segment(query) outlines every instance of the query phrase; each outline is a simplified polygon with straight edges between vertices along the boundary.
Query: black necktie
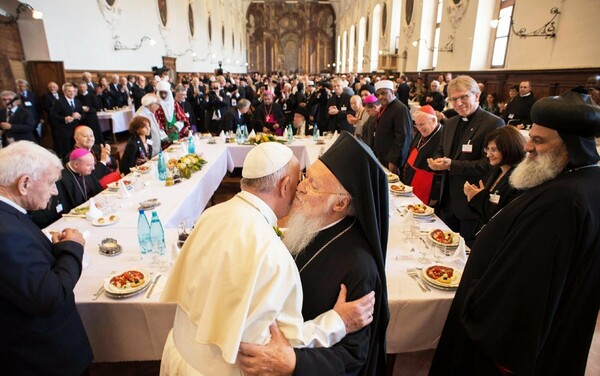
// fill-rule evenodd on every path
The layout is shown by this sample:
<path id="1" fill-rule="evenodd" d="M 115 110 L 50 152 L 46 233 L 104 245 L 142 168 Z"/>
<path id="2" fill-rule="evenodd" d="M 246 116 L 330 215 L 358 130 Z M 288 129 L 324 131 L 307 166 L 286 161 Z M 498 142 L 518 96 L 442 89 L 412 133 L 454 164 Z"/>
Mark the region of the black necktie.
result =
<path id="1" fill-rule="evenodd" d="M 12 111 L 9 109 L 5 110 L 7 111 L 6 116 L 6 122 L 9 122 L 10 120 L 10 116 L 12 115 Z"/>
<path id="2" fill-rule="evenodd" d="M 74 101 L 72 100 L 70 100 L 70 105 L 72 110 L 74 111 L 75 109 Z"/>

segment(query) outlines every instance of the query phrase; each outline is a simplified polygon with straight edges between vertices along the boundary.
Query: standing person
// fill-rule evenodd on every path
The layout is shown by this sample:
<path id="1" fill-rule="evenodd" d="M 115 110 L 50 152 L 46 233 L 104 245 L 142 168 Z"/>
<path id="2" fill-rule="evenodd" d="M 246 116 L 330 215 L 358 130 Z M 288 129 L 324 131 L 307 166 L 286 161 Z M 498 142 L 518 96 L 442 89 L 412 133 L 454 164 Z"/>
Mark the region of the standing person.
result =
<path id="1" fill-rule="evenodd" d="M 171 84 L 167 81 L 162 81 L 157 84 L 158 92 L 160 99 L 159 105 L 160 105 L 154 114 L 160 127 L 168 136 L 171 142 L 188 135 L 190 127 L 188 118 L 187 118 L 183 109 L 175 100 L 171 91 Z"/>
<path id="2" fill-rule="evenodd" d="M 380 80 L 375 85 L 377 97 L 382 106 L 377 118 L 376 128 L 374 142 L 374 148 L 375 154 L 381 163 L 391 172 L 401 175 L 401 168 L 405 164 L 412 139 L 412 120 L 408 108 L 397 99 L 393 91 L 393 82 L 388 80 Z"/>
<path id="3" fill-rule="evenodd" d="M 196 122 L 196 117 L 193 110 L 192 106 L 187 100 L 187 95 L 188 89 L 182 85 L 178 84 L 175 89 L 175 102 L 180 106 L 183 111 L 188 122 L 191 130 L 195 132 L 197 131 Z"/>
<path id="4" fill-rule="evenodd" d="M 100 98 L 92 91 L 88 90 L 88 85 L 84 82 L 80 82 L 78 85 L 78 94 L 76 98 L 81 102 L 84 116 L 85 114 L 85 124 L 93 130 L 95 140 L 100 144 L 104 144 L 104 139 L 97 113 L 102 107 Z"/>
<path id="5" fill-rule="evenodd" d="M 418 132 L 413 140 L 411 144 L 408 158 L 404 168 L 404 183 L 413 187 L 413 193 L 425 204 L 436 207 L 439 199 L 441 179 L 441 174 L 430 169 L 427 163 L 427 159 L 434 155 L 439 145 L 442 138 L 442 133 L 443 126 L 439 123 L 434 109 L 430 105 L 426 105 L 419 108 L 413 115 L 414 122 Z"/>
<path id="6" fill-rule="evenodd" d="M 141 101 L 142 97 L 146 94 L 145 89 L 144 89 L 146 85 L 146 77 L 142 75 L 138 75 L 136 81 L 132 86 L 132 95 L 134 107 L 136 111 L 142 106 Z"/>
<path id="7" fill-rule="evenodd" d="M 20 141 L 0 150 L 0 318 L 0 368 L 3 373 L 13 375 L 45 375 L 78 376 L 83 374 L 93 359 L 92 350 L 76 307 L 73 290 L 81 274 L 85 240 L 78 230 L 69 228 L 53 234 L 50 241 L 32 221 L 25 212 L 45 209 L 52 195 L 57 195 L 55 182 L 59 179 L 62 167 L 59 159 L 50 152 L 32 142 Z"/>
<path id="8" fill-rule="evenodd" d="M 26 109 L 30 111 L 34 118 L 34 121 L 36 125 L 36 130 L 40 122 L 41 116 L 40 111 L 40 107 L 37 99 L 35 94 L 30 90 L 30 86 L 27 80 L 20 79 L 16 81 L 18 94 L 21 101 L 21 106 Z M 37 129 L 35 133 L 37 139 L 38 136 Z M 39 135 L 41 136 L 41 130 Z"/>
<path id="9" fill-rule="evenodd" d="M 533 105 L 536 101 L 535 95 L 531 91 L 531 86 L 529 81 L 522 81 L 519 86 L 519 94 L 508 103 L 502 117 L 507 124 L 515 126 L 519 129 L 523 129 L 528 128 L 531 124 L 530 112 Z"/>
<path id="10" fill-rule="evenodd" d="M 74 143 L 74 129 L 82 122 L 84 112 L 81 102 L 76 97 L 76 89 L 72 83 L 65 83 L 62 87 L 64 95 L 58 99 L 52 107 L 50 115 L 52 126 L 54 127 L 56 136 L 55 145 L 55 150 L 59 158 L 63 158 L 72 150 Z"/>
<path id="11" fill-rule="evenodd" d="M 486 175 L 490 167 L 483 149 L 485 148 L 485 138 L 489 132 L 504 125 L 501 118 L 479 108 L 479 89 L 476 81 L 468 76 L 461 76 L 448 83 L 448 101 L 452 103 L 458 115 L 450 118 L 445 122 L 441 142 L 433 157 L 427 160 L 429 169 L 442 172 L 439 212 L 442 219 L 452 230 L 461 234 L 467 243 L 471 244 L 477 226 L 478 216 L 469 210 L 467 200 L 464 194 L 464 182 L 477 183 Z"/>
<path id="12" fill-rule="evenodd" d="M 524 149 L 525 139 L 515 127 L 501 127 L 488 133 L 485 141 L 486 147 L 484 151 L 489 161 L 491 168 L 485 178 L 476 185 L 465 182 L 464 189 L 471 210 L 479 215 L 478 230 L 484 225 L 501 209 L 522 193 L 510 185 L 509 180 L 516 165 L 523 160 L 525 153 Z"/>
<path id="13" fill-rule="evenodd" d="M 442 93 L 439 92 L 439 88 L 440 84 L 437 80 L 433 80 L 430 84 L 430 90 L 426 92 L 423 96 L 420 101 L 421 106 L 428 104 L 436 110 L 436 111 L 440 112 L 444 111 L 445 105 L 445 101 Z"/>
<path id="14" fill-rule="evenodd" d="M 145 116 L 150 122 L 151 134 L 147 143 L 153 146 L 152 151 L 152 157 L 156 156 L 162 150 L 161 145 L 163 142 L 167 142 L 168 138 L 165 132 L 160 127 L 154 114 L 160 106 L 159 104 L 159 97 L 152 93 L 150 93 L 143 96 L 141 102 L 142 106 L 136 111 L 135 116 Z"/>
<path id="15" fill-rule="evenodd" d="M 341 79 L 335 77 L 331 82 L 333 90 L 332 96 L 328 99 L 327 106 L 327 113 L 329 117 L 329 122 L 328 124 L 329 132 L 340 131 L 344 130 L 353 133 L 355 128 L 347 121 L 347 115 L 351 109 L 350 102 L 351 95 L 344 92 L 344 87 Z"/>
<path id="16" fill-rule="evenodd" d="M 206 100 L 206 108 L 205 125 L 212 134 L 216 134 L 222 117 L 230 106 L 230 100 L 225 90 L 221 88 L 219 81 L 213 81 L 211 84 L 211 89 L 208 94 L 208 98 Z"/>
<path id="17" fill-rule="evenodd" d="M 241 361 L 246 375 L 263 374 L 268 371 L 283 375 L 293 370 L 295 375 L 386 375 L 386 363 L 385 340 L 389 315 L 386 286 L 385 265 L 388 231 L 388 205 L 387 178 L 371 150 L 347 132 L 343 132 L 336 141 L 307 171 L 306 178 L 299 184 L 284 240 L 286 245 L 295 258 L 305 294 L 302 311 L 303 316 L 307 319 L 315 318 L 334 304 L 340 284 L 348 286 L 348 298 L 353 299 L 375 290 L 375 306 L 372 313 L 374 322 L 363 329 L 347 336 L 331 348 L 294 348 L 295 358 L 284 355 L 292 348 L 281 335 L 273 335 L 274 340 L 266 346 L 241 344 Z"/>
<path id="18" fill-rule="evenodd" d="M 146 117 L 140 116 L 135 116 L 129 124 L 129 131 L 131 135 L 126 144 L 119 166 L 120 172 L 123 174 L 128 174 L 131 168 L 146 163 L 152 154 L 152 145 L 147 142 L 149 139 L 151 131 L 150 126 L 150 122 Z"/>
<path id="19" fill-rule="evenodd" d="M 177 306 L 174 325 L 166 343 L 161 363 L 161 375 L 241 375 L 237 361 L 240 342 L 264 344 L 270 340 L 269 325 L 276 322 L 286 337 L 296 346 L 328 346 L 337 342 L 348 332 L 352 332 L 371 322 L 370 313 L 375 302 L 372 295 L 366 295 L 364 308 L 357 311 L 359 315 L 347 316 L 340 307 L 354 304 L 341 304 L 345 298 L 344 287 L 340 298 L 322 315 L 312 321 L 304 323 L 302 317 L 302 288 L 299 274 L 293 259 L 276 232 L 277 219 L 287 215 L 300 177 L 299 163 L 290 149 L 278 143 L 270 142 L 258 145 L 249 152 L 244 162 L 241 184 L 242 191 L 228 201 L 210 208 L 201 215 L 178 257 L 161 298 L 165 302 L 176 302 Z M 352 320 L 361 324 L 355 327 Z M 223 220 L 228 223 L 224 229 Z"/>
<path id="20" fill-rule="evenodd" d="M 526 190 L 521 196 L 504 207 L 478 234 L 450 310 L 431 368 L 430 375 L 583 375 L 598 315 L 600 303 L 600 203 L 597 198 L 600 181 L 599 156 L 593 138 L 600 133 L 600 109 L 585 95 L 570 92 L 560 97 L 546 97 L 535 103 L 530 114 L 533 124 L 525 149 L 527 156 L 514 170 L 509 182 L 516 188 Z"/>
<path id="21" fill-rule="evenodd" d="M 11 91 L 2 91 L 0 97 L 4 109 L 0 111 L 0 131 L 2 138 L 2 147 L 6 146 L 11 143 L 22 140 L 37 142 L 35 132 L 37 124 L 33 114 L 25 108 L 19 105 L 20 102 L 17 94 Z"/>
<path id="22" fill-rule="evenodd" d="M 408 107 L 410 105 L 408 104 L 409 98 L 410 88 L 407 83 L 407 79 L 405 75 L 401 74 L 397 79 L 398 83 L 396 95 L 399 101 Z"/>
<path id="23" fill-rule="evenodd" d="M 364 124 L 362 133 L 360 137 L 371 150 L 375 149 L 374 148 L 374 144 L 375 130 L 377 122 L 377 117 L 379 113 L 381 108 L 381 104 L 375 95 L 369 95 L 363 99 L 365 110 L 369 116 L 368 121 Z"/>
<path id="24" fill-rule="evenodd" d="M 353 134 L 358 137 L 362 137 L 363 127 L 369 118 L 369 114 L 365 110 L 363 106 L 361 97 L 358 95 L 353 95 L 350 99 L 351 112 L 347 114 L 347 122 L 353 126 L 354 130 Z"/>
<path id="25" fill-rule="evenodd" d="M 188 89 L 187 96 L 187 101 L 191 104 L 193 112 L 196 118 L 195 121 L 197 131 L 202 132 L 207 132 L 208 130 L 205 125 L 206 95 L 206 87 L 202 81 L 200 81 L 198 77 L 194 77 Z"/>

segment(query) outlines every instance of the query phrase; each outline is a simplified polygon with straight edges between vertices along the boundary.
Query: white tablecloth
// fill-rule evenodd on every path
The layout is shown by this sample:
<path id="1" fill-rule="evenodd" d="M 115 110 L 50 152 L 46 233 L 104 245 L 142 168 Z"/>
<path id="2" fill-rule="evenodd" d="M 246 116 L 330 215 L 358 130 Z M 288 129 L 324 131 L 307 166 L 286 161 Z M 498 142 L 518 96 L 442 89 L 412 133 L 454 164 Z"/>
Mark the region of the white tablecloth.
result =
<path id="1" fill-rule="evenodd" d="M 113 134 L 128 131 L 128 126 L 134 115 L 134 108 L 121 108 L 117 110 L 109 110 L 96 113 L 100 122 L 100 126 L 102 131 L 111 131 Z"/>
<path id="2" fill-rule="evenodd" d="M 148 198 L 158 198 L 162 204 L 156 209 L 164 225 L 168 252 L 161 258 L 166 262 L 169 258 L 171 248 L 177 238 L 177 225 L 187 217 L 194 219 L 198 217 L 228 169 L 232 169 L 236 164 L 232 155 L 242 149 L 236 145 L 197 143 L 197 152 L 202 153 L 208 162 L 201 171 L 193 175 L 191 179 L 171 187 L 166 187 L 150 174 L 131 178 L 137 190 L 132 193 L 132 198 L 120 198 L 116 195 L 104 193 L 95 197 L 98 203 L 113 208 L 120 219 L 118 223 L 105 227 L 93 227 L 90 222 L 80 218 L 64 218 L 48 227 L 54 230 L 59 230 L 65 227 L 75 227 L 88 233 L 85 248 L 87 265 L 74 291 L 78 309 L 91 342 L 96 362 L 137 361 L 160 359 L 167 334 L 172 325 L 175 306 L 158 302 L 158 297 L 168 277 L 168 272 L 163 273 L 150 299 L 142 295 L 121 300 L 114 300 L 103 295 L 97 300 L 92 300 L 92 296 L 112 272 L 119 272 L 140 267 L 156 273 L 159 269 L 151 264 L 152 257 L 147 256 L 141 261 L 136 232 L 138 203 Z M 434 290 L 426 293 L 421 292 L 416 283 L 406 274 L 406 268 L 427 266 L 417 261 L 422 244 L 416 240 L 407 241 L 401 230 L 404 219 L 395 208 L 419 201 L 415 196 L 405 197 L 392 196 L 390 200 L 390 231 L 386 269 L 391 320 L 388 328 L 387 351 L 393 353 L 417 351 L 436 347 L 454 292 Z M 123 254 L 109 258 L 98 253 L 98 244 L 106 237 L 116 238 L 123 248 Z M 305 165 L 313 162 L 331 142 L 323 146 L 299 139 L 298 144 L 305 143 L 303 151 L 302 155 Z M 435 227 L 446 228 L 442 222 L 438 220 L 434 223 L 417 222 L 422 229 Z M 462 268 L 465 253 L 461 253 L 461 259 L 451 264 Z M 174 156 L 183 150 L 169 153 Z M 417 252 L 409 252 L 413 247 Z"/>

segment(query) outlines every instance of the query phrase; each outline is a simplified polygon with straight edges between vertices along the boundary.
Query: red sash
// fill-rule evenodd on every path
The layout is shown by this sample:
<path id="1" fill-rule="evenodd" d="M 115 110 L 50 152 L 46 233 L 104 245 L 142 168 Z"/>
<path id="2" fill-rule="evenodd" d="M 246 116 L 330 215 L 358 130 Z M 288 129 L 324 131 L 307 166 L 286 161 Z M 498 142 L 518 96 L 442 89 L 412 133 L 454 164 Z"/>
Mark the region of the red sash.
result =
<path id="1" fill-rule="evenodd" d="M 418 148 L 413 148 L 408 156 L 407 163 L 412 167 L 415 172 L 411 184 L 413 188 L 413 192 L 423 203 L 428 204 L 429 202 L 430 196 L 434 175 L 434 173 L 415 167 L 414 163 L 416 160 L 418 153 Z"/>

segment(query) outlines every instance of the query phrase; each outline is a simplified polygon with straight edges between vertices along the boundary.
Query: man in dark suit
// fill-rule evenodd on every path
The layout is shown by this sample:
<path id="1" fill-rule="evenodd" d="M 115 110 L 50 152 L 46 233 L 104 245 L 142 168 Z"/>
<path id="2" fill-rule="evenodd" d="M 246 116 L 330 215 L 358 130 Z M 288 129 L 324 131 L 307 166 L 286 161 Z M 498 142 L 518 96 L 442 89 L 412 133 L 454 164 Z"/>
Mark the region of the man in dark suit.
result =
<path id="1" fill-rule="evenodd" d="M 145 89 L 144 89 L 146 85 L 146 78 L 142 75 L 138 75 L 137 78 L 136 82 L 133 84 L 132 89 L 132 97 L 135 109 L 139 109 L 141 106 L 141 101 L 142 97 L 146 94 Z"/>
<path id="2" fill-rule="evenodd" d="M 231 131 L 235 132 L 238 126 L 245 125 L 249 126 L 251 121 L 250 117 L 247 113 L 250 108 L 250 103 L 247 99 L 243 98 L 237 102 L 235 107 L 233 107 L 225 113 L 221 120 L 219 128 L 219 132 L 222 131 L 226 132 Z"/>
<path id="3" fill-rule="evenodd" d="M 112 76 L 111 82 L 109 85 L 109 93 L 111 100 L 112 104 L 117 107 L 121 107 L 124 105 L 123 100 L 123 93 L 121 85 L 119 83 L 119 76 L 115 74 L 113 75 Z"/>
<path id="4" fill-rule="evenodd" d="M 398 78 L 398 83 L 396 95 L 399 101 L 408 107 L 410 88 L 407 83 L 406 80 L 406 76 L 402 73 Z"/>
<path id="5" fill-rule="evenodd" d="M 343 89 L 344 89 L 341 79 L 336 78 L 331 81 L 333 90 L 333 94 L 328 100 L 327 104 L 328 124 L 328 128 L 330 132 L 346 130 L 352 134 L 354 131 L 354 127 L 348 123 L 347 118 L 348 111 L 351 109 L 350 102 L 351 95 L 344 93 Z"/>
<path id="6" fill-rule="evenodd" d="M 65 83 L 62 88 L 64 96 L 60 97 L 54 104 L 51 110 L 50 117 L 51 123 L 54 128 L 55 136 L 55 150 L 58 156 L 62 158 L 68 154 L 72 150 L 74 143 L 74 128 L 81 123 L 83 115 L 83 108 L 81 102 L 75 98 L 76 90 L 74 86 L 70 83 Z"/>
<path id="7" fill-rule="evenodd" d="M 397 99 L 393 91 L 393 82 L 389 80 L 381 80 L 376 83 L 375 87 L 377 97 L 381 105 L 381 109 L 377 116 L 374 143 L 374 150 L 375 154 L 379 160 L 390 172 L 401 175 L 402 169 L 407 159 L 412 139 L 412 120 L 408 108 Z"/>
<path id="8" fill-rule="evenodd" d="M 29 84 L 26 80 L 20 79 L 17 82 L 17 86 L 18 92 L 21 102 L 22 107 L 30 111 L 34 118 L 35 124 L 39 124 L 41 118 L 40 114 L 40 110 L 39 106 L 38 101 L 34 93 L 30 91 Z"/>
<path id="9" fill-rule="evenodd" d="M 0 95 L 4 109 L 0 111 L 0 129 L 2 132 L 2 146 L 6 146 L 11 143 L 22 140 L 27 140 L 36 142 L 35 132 L 37 124 L 32 113 L 27 109 L 18 105 L 19 99 L 16 93 L 9 91 L 3 91 Z"/>
<path id="10" fill-rule="evenodd" d="M 205 124 L 210 132 L 216 134 L 222 117 L 230 106 L 229 96 L 227 96 L 225 90 L 222 89 L 219 81 L 213 81 L 211 84 L 211 90 L 209 91 L 206 106 Z"/>
<path id="11" fill-rule="evenodd" d="M 449 118 L 446 122 L 443 130 L 441 143 L 433 158 L 428 159 L 428 166 L 435 171 L 443 171 L 439 206 L 441 217 L 452 230 L 460 233 L 469 246 L 472 242 L 478 219 L 476 214 L 470 211 L 464 191 L 464 185 L 467 181 L 472 184 L 478 184 L 479 180 L 483 179 L 490 167 L 483 149 L 487 146 L 483 143 L 488 132 L 504 125 L 502 119 L 480 108 L 479 103 L 480 92 L 476 81 L 470 77 L 465 75 L 452 80 L 448 85 L 448 101 L 452 104 L 459 115 Z"/>
<path id="12" fill-rule="evenodd" d="M 187 90 L 182 84 L 178 84 L 175 89 L 175 95 L 174 99 L 181 107 L 193 131 L 197 133 L 196 118 L 192 106 L 187 100 Z"/>
<path id="13" fill-rule="evenodd" d="M 85 117 L 85 125 L 92 129 L 96 142 L 100 144 L 104 144 L 104 139 L 97 113 L 101 108 L 100 98 L 92 92 L 88 90 L 88 85 L 84 82 L 80 82 L 78 85 L 78 94 L 76 98 L 81 102 Z"/>
<path id="14" fill-rule="evenodd" d="M 95 94 L 96 92 L 97 84 L 93 82 L 91 73 L 89 72 L 84 72 L 82 75 L 82 79 L 85 84 L 86 82 L 88 92 L 93 93 Z"/>
<path id="15" fill-rule="evenodd" d="M 0 169 L 2 176 L 0 187 L 0 318 L 0 368 L 5 375 L 55 375 L 78 376 L 83 374 L 93 359 L 92 350 L 76 307 L 73 290 L 81 274 L 85 239 L 78 230 L 69 228 L 52 234 L 52 241 L 31 221 L 26 212 L 44 209 L 52 196 L 57 194 L 56 185 L 62 166 L 59 159 L 50 152 L 32 142 L 20 141 L 0 150 Z"/>
<path id="16" fill-rule="evenodd" d="M 187 100 L 191 105 L 193 113 L 195 117 L 195 123 L 197 131 L 204 132 L 208 131 L 205 125 L 205 107 L 206 103 L 205 99 L 206 91 L 206 87 L 203 82 L 200 81 L 198 77 L 193 77 L 187 92 Z"/>

